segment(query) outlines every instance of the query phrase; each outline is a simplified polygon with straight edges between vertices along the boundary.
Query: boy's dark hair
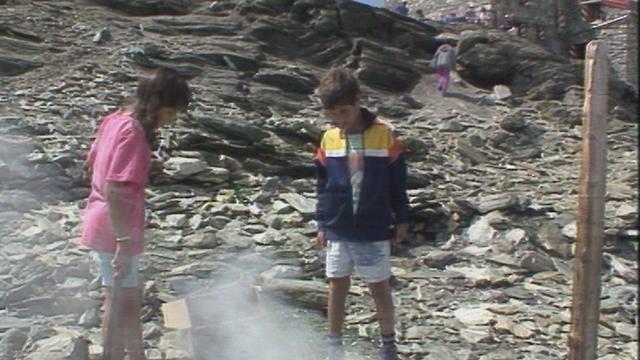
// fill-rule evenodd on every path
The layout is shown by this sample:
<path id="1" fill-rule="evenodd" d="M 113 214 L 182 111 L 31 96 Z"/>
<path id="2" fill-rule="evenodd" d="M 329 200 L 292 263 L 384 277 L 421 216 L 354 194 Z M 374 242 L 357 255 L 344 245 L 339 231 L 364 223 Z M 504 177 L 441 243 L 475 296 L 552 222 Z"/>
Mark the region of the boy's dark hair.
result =
<path id="1" fill-rule="evenodd" d="M 355 104 L 360 93 L 360 87 L 358 81 L 351 71 L 344 68 L 334 68 L 329 71 L 322 79 L 318 88 L 318 94 L 322 103 L 323 108 L 330 109 L 340 105 L 351 105 Z"/>
<path id="2" fill-rule="evenodd" d="M 134 115 L 144 128 L 147 139 L 151 142 L 158 124 L 158 112 L 161 107 L 165 107 L 174 108 L 181 112 L 187 107 L 191 100 L 191 91 L 184 77 L 179 74 L 176 70 L 170 68 L 162 67 L 153 71 L 147 76 L 143 76 L 140 80 L 137 87 L 134 108 Z"/>

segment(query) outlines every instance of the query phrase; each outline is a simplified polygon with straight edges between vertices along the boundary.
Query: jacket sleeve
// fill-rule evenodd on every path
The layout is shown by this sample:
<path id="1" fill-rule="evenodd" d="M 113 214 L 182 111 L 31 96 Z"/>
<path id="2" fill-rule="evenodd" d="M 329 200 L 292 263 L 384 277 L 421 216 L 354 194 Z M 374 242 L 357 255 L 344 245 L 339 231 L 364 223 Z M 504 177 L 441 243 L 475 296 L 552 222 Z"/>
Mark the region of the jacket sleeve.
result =
<path id="1" fill-rule="evenodd" d="M 316 170 L 316 192 L 317 196 L 316 211 L 316 216 L 315 218 L 318 225 L 318 230 L 322 230 L 324 227 L 324 218 L 322 215 L 321 209 L 327 208 L 323 203 L 325 200 L 322 195 L 325 189 L 327 181 L 327 176 L 325 164 L 326 164 L 326 160 L 324 148 L 324 140 L 316 151 L 315 157 L 314 161 Z"/>
<path id="2" fill-rule="evenodd" d="M 403 148 L 401 144 L 394 136 L 390 134 L 389 164 L 391 204 L 395 217 L 395 223 L 398 224 L 408 223 L 408 198 L 406 189 L 407 175 L 406 165 L 404 157 Z"/>

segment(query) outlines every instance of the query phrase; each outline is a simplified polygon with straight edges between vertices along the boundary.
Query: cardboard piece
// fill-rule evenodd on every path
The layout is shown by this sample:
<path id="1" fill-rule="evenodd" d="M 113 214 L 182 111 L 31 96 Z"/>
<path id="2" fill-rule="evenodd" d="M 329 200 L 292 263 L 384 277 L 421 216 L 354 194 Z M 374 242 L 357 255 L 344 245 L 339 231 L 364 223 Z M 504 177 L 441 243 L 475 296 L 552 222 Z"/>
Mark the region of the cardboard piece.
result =
<path id="1" fill-rule="evenodd" d="M 255 315 L 254 310 L 258 302 L 257 289 L 249 284 L 236 283 L 214 289 L 209 288 L 189 295 L 181 299 L 163 304 L 161 308 L 164 316 L 164 324 L 166 328 L 175 330 L 196 329 L 204 326 L 208 327 L 239 319 L 248 315 Z"/>
<path id="2" fill-rule="evenodd" d="M 165 327 L 169 329 L 173 329 L 178 330 L 188 329 L 192 327 L 192 323 L 190 318 L 189 313 L 188 307 L 186 299 L 179 299 L 181 300 L 174 301 L 167 303 L 163 304 L 161 309 L 164 316 Z"/>

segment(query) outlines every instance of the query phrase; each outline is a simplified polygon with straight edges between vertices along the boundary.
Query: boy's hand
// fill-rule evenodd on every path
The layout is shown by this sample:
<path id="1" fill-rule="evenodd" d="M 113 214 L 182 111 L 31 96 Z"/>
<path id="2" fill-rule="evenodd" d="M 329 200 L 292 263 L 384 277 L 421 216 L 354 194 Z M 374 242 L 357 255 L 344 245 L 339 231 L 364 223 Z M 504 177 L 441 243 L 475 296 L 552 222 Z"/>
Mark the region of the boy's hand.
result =
<path id="1" fill-rule="evenodd" d="M 392 240 L 392 244 L 396 245 L 398 244 L 407 236 L 408 232 L 408 226 L 407 222 L 402 224 L 397 224 L 395 227 L 394 232 L 394 236 Z"/>
<path id="2" fill-rule="evenodd" d="M 324 232 L 322 231 L 318 231 L 316 238 L 316 248 L 318 249 L 322 249 L 326 247 L 327 245 L 327 243 Z"/>

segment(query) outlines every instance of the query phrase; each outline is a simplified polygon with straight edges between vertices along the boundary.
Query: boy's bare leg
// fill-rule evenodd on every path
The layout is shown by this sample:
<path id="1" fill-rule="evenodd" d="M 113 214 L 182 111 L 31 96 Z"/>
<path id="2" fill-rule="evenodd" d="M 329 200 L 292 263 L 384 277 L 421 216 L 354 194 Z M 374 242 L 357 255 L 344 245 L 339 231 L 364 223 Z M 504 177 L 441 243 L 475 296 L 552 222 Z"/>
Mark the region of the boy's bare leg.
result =
<path id="1" fill-rule="evenodd" d="M 121 316 L 122 312 L 117 309 L 113 309 L 113 298 L 111 288 L 106 287 L 104 290 L 105 292 L 105 298 L 104 311 L 102 323 L 102 328 L 103 346 L 107 346 L 107 340 L 108 336 L 107 332 L 109 331 L 107 324 L 111 313 L 115 311 L 120 315 L 116 322 L 122 324 L 123 317 Z M 112 358 L 108 360 L 124 360 L 124 345 L 122 341 L 122 337 L 117 335 L 114 338 L 115 341 L 110 350 L 111 357 Z M 111 329 L 120 332 L 121 329 Z"/>
<path id="2" fill-rule="evenodd" d="M 380 282 L 374 283 L 369 283 L 368 286 L 376 305 L 377 315 L 380 327 L 380 331 L 383 336 L 394 334 L 394 307 L 391 292 L 391 288 L 389 282 L 389 278 Z"/>
<path id="3" fill-rule="evenodd" d="M 344 320 L 346 298 L 350 287 L 350 277 L 344 277 L 340 278 L 329 278 L 328 321 L 329 323 L 328 336 L 336 336 L 341 335 L 342 327 Z"/>
<path id="4" fill-rule="evenodd" d="M 142 290 L 138 287 L 126 288 L 121 290 L 122 300 L 122 308 L 125 339 L 124 345 L 131 360 L 146 360 L 144 349 L 144 345 L 142 337 L 142 330 L 140 316 L 141 308 Z"/>

